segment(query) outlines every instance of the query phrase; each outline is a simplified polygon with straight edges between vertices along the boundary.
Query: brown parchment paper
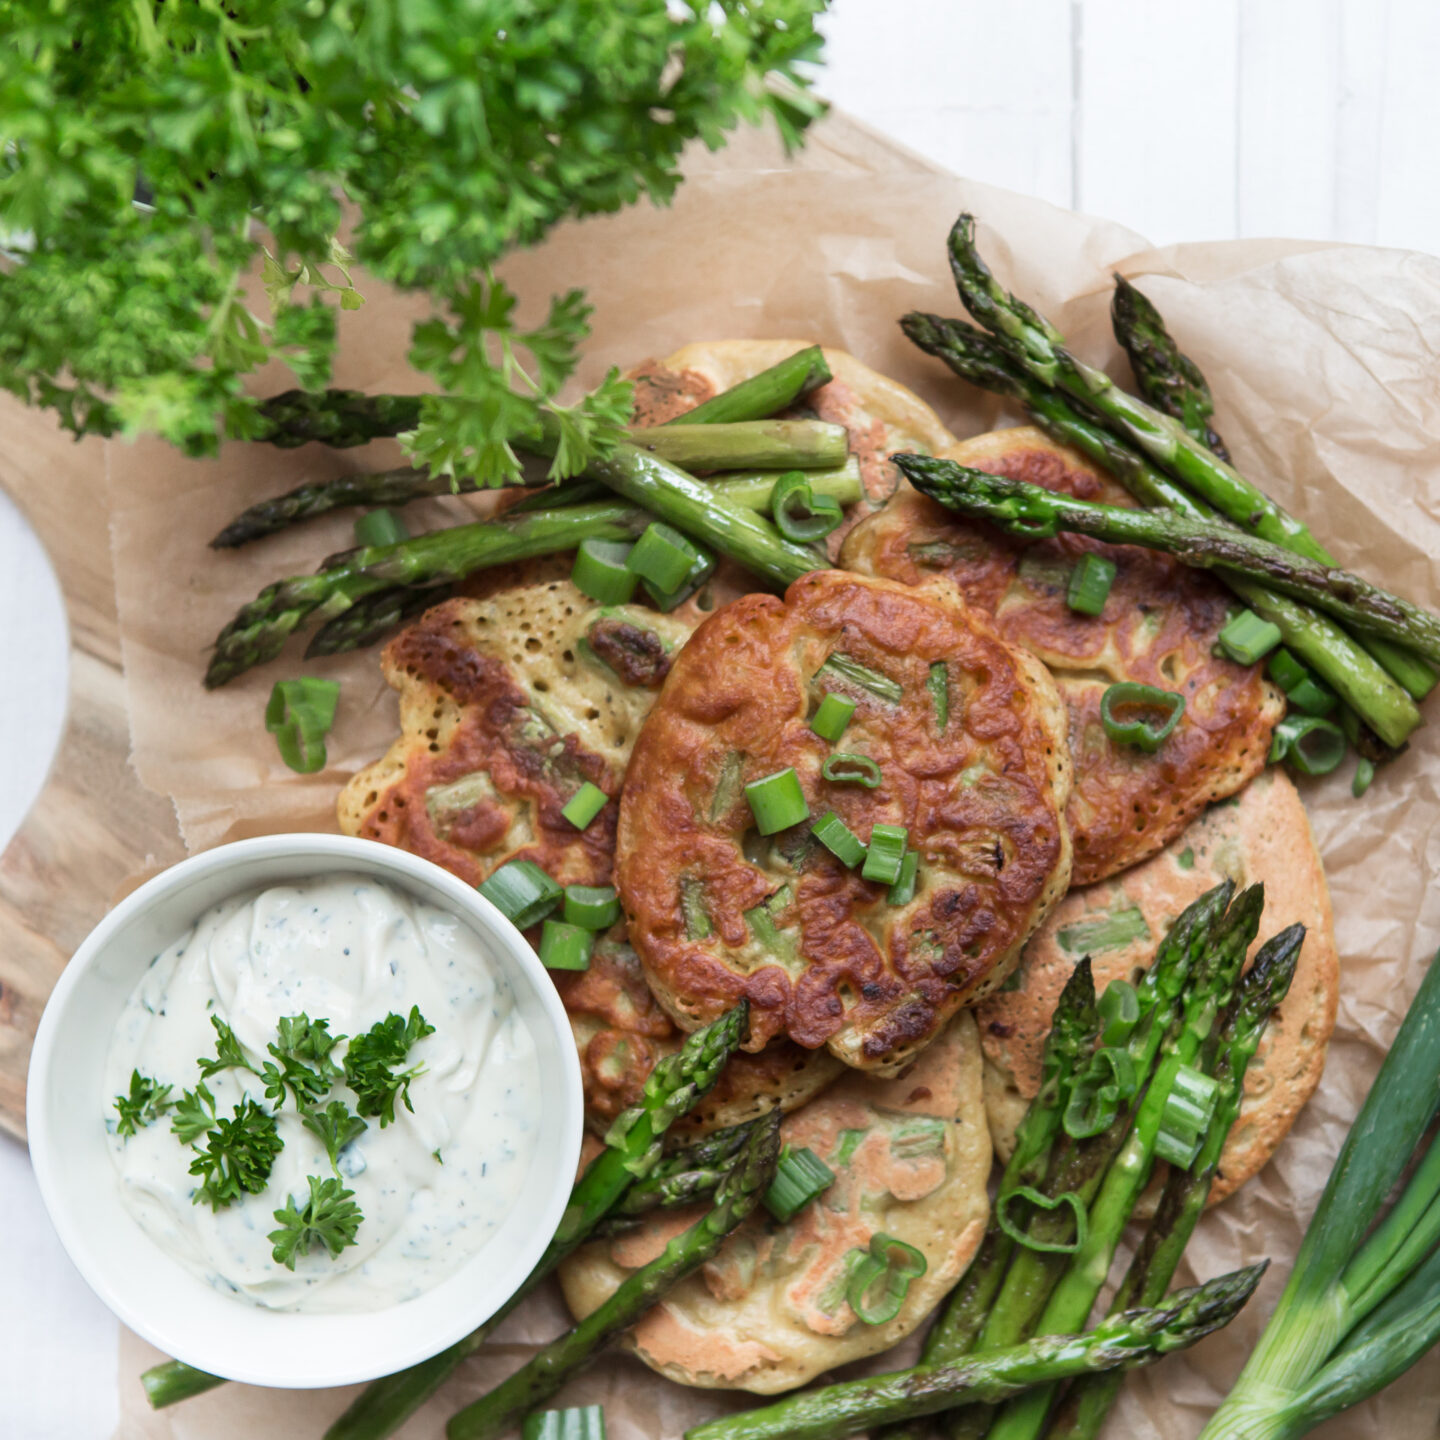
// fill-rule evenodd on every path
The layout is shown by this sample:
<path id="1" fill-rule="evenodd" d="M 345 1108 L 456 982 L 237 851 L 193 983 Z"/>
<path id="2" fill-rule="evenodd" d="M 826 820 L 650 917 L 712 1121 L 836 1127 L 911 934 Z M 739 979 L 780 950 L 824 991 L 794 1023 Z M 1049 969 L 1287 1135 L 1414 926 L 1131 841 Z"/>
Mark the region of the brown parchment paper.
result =
<path id="1" fill-rule="evenodd" d="M 1152 249 L 1127 229 L 949 175 L 840 116 L 831 117 L 792 165 L 764 137 L 744 136 L 719 156 L 697 156 L 674 205 L 572 224 L 504 270 L 529 305 L 568 285 L 584 286 L 597 310 L 581 382 L 691 341 L 730 337 L 803 337 L 842 347 L 918 390 L 960 436 L 1019 419 L 909 347 L 894 322 L 912 307 L 959 313 L 943 250 L 947 230 L 962 208 L 980 216 L 982 249 L 1002 280 L 1050 314 L 1087 358 L 1127 375 L 1107 322 L 1112 269 L 1140 279 L 1215 388 L 1218 425 L 1243 468 L 1311 525 L 1344 562 L 1434 608 L 1440 597 L 1440 260 L 1404 252 L 1264 240 Z M 211 696 L 199 687 L 208 642 L 237 606 L 272 578 L 305 570 L 349 541 L 349 514 L 234 553 L 210 553 L 204 543 L 243 504 L 310 479 L 397 461 L 393 444 L 344 453 L 232 445 L 214 462 L 187 462 L 156 443 L 111 447 L 114 555 L 136 770 L 147 785 L 171 797 L 191 848 L 271 830 L 333 827 L 333 798 L 343 779 L 386 747 L 397 718 L 372 653 L 304 665 L 344 681 L 343 699 L 325 773 L 299 778 L 282 768 L 260 719 L 272 680 L 299 668 L 299 651 Z M 1339 1145 L 1440 936 L 1440 898 L 1429 884 L 1440 855 L 1440 751 L 1432 725 L 1357 803 L 1350 798 L 1348 768 L 1304 790 L 1332 888 L 1343 974 L 1339 1022 L 1320 1091 L 1263 1174 L 1201 1223 L 1179 1281 L 1271 1257 L 1273 1266 L 1255 1301 L 1225 1333 L 1132 1377 L 1107 1434 L 1145 1440 L 1193 1437 L 1239 1367 L 1273 1306 Z M 283 1393 L 230 1386 L 163 1414 L 149 1413 L 134 1377 L 154 1353 L 128 1335 L 121 1348 L 121 1434 L 128 1440 L 236 1440 L 257 1436 L 317 1436 L 353 1392 Z M 565 1392 L 559 1403 L 603 1401 L 614 1440 L 668 1440 L 699 1419 L 744 1402 L 674 1386 L 617 1354 Z M 403 358 L 416 304 L 363 279 L 364 309 L 343 315 L 337 383 L 371 389 L 414 385 Z M 556 1295 L 540 1295 L 402 1434 L 438 1437 L 444 1416 L 483 1390 L 565 1322 Z M 1419 1440 L 1440 1428 L 1440 1369 L 1431 1356 L 1383 1395 L 1326 1426 L 1330 1440 Z M 422 525 L 468 505 L 449 499 L 410 510 Z M 913 1342 L 881 1366 L 910 1362 Z M 266 393 L 293 383 L 277 372 Z"/>

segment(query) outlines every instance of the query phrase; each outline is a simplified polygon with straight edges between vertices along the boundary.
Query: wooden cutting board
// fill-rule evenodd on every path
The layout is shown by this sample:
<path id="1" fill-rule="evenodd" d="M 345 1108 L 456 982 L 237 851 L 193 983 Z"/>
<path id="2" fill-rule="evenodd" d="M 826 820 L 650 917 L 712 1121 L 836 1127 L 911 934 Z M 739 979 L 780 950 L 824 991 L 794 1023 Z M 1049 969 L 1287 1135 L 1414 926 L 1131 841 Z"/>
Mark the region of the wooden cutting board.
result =
<path id="1" fill-rule="evenodd" d="M 74 949 L 136 873 L 171 863 L 185 854 L 168 800 L 143 788 L 128 764 L 129 744 L 109 542 L 106 441 L 75 443 L 58 430 L 50 417 L 3 395 L 0 399 L 0 484 L 29 519 L 54 564 L 67 605 L 71 648 L 67 720 L 52 769 L 32 810 L 0 858 L 0 1128 L 23 1139 L 25 1080 L 32 1042 L 46 998 Z M 6 683 L 23 693 L 26 676 L 10 675 Z M 48 737 L 37 737 L 36 757 L 49 754 Z M 0 763 L 25 765 L 26 756 L 6 756 Z"/>

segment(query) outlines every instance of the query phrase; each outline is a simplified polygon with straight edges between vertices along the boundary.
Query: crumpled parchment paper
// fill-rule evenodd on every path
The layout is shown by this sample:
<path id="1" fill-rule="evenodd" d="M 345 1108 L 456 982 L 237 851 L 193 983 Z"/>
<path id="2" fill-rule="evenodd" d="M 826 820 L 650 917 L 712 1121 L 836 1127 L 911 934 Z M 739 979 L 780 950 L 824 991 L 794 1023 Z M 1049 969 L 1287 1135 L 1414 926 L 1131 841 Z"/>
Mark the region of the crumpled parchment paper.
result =
<path id="1" fill-rule="evenodd" d="M 581 383 L 697 339 L 797 336 L 844 348 L 917 390 L 961 436 L 1020 419 L 907 345 L 895 322 L 910 307 L 961 313 L 946 267 L 945 235 L 961 209 L 979 215 L 982 250 L 1002 280 L 1057 321 L 1083 356 L 1129 378 L 1107 324 L 1112 269 L 1139 281 L 1214 386 L 1218 425 L 1244 471 L 1305 520 L 1344 563 L 1433 608 L 1440 598 L 1440 259 L 1397 251 L 1268 240 L 1153 248 L 1122 227 L 951 176 L 837 114 L 820 126 L 804 156 L 788 164 L 767 137 L 745 134 L 718 156 L 699 155 L 670 210 L 639 209 L 566 227 L 503 270 L 531 309 L 553 292 L 579 284 L 597 307 Z M 208 552 L 204 542 L 245 504 L 311 479 L 399 462 L 390 441 L 346 453 L 229 444 L 218 461 L 192 462 L 151 441 L 109 449 L 113 542 L 135 765 L 143 782 L 172 798 L 187 842 L 196 849 L 264 831 L 334 828 L 333 799 L 343 779 L 387 747 L 397 716 L 372 652 L 302 665 L 345 686 L 325 772 L 301 778 L 283 768 L 261 718 L 273 679 L 302 669 L 298 650 L 212 695 L 199 688 L 209 641 L 237 607 L 275 577 L 303 572 L 350 541 L 350 512 L 236 552 Z M 1440 936 L 1440 895 L 1429 887 L 1440 856 L 1440 749 L 1432 726 L 1354 802 L 1348 766 L 1323 781 L 1301 782 L 1331 883 L 1343 974 L 1338 1025 L 1321 1089 L 1263 1174 L 1201 1223 L 1177 1284 L 1271 1256 L 1272 1269 L 1253 1303 L 1228 1330 L 1131 1378 L 1107 1434 L 1139 1440 L 1185 1440 L 1195 1434 L 1248 1353 L 1279 1292 L 1337 1150 Z M 256 1436 L 317 1437 L 353 1392 L 266 1392 L 232 1385 L 158 1415 L 148 1411 L 135 1376 L 156 1354 L 128 1334 L 121 1348 L 122 1437 L 132 1440 L 241 1440 Z M 558 1404 L 605 1403 L 612 1440 L 668 1440 L 699 1419 L 748 1401 L 671 1385 L 618 1353 L 566 1390 Z M 377 390 L 415 385 L 404 361 L 409 326 L 421 305 L 360 277 L 365 307 L 342 316 L 337 384 Z M 566 1323 L 557 1294 L 537 1296 L 402 1434 L 440 1436 L 444 1417 L 483 1390 Z M 1440 1369 L 1430 1356 L 1380 1397 L 1328 1424 L 1330 1440 L 1420 1440 L 1440 1428 Z M 417 528 L 475 505 L 448 499 L 409 509 Z M 877 1367 L 910 1363 L 914 1341 Z M 265 394 L 294 383 L 277 370 Z"/>

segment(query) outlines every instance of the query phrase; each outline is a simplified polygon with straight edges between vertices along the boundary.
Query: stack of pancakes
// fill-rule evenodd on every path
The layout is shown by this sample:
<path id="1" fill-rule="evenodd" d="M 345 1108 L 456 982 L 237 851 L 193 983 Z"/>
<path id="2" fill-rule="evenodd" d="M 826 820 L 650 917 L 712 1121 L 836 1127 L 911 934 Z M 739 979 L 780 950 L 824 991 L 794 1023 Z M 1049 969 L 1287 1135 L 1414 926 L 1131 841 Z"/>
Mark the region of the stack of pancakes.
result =
<path id="1" fill-rule="evenodd" d="M 595 1132 L 633 1101 L 656 1059 L 743 996 L 751 1002 L 751 1036 L 679 1137 L 782 1108 L 786 1142 L 813 1149 L 838 1180 L 789 1224 L 752 1215 L 711 1262 L 669 1294 L 628 1341 L 653 1368 L 681 1382 L 773 1393 L 890 1346 L 920 1324 L 963 1272 L 984 1234 L 992 1145 L 1003 1157 L 1039 1080 L 1039 1058 L 1055 1002 L 1074 963 L 1090 954 L 1098 988 L 1144 970 L 1173 917 L 1222 877 L 1268 887 L 1262 938 L 1298 920 L 1309 928 L 1296 980 L 1260 1047 L 1212 1199 L 1221 1199 L 1262 1166 L 1317 1083 L 1335 1014 L 1338 968 L 1324 874 L 1294 785 L 1264 763 L 1284 699 L 1260 672 L 1215 655 L 1229 597 L 1210 579 L 1160 554 L 1068 536 L 1023 543 L 951 514 L 900 483 L 889 453 L 919 450 L 1086 498 L 1130 503 L 1109 478 L 1032 429 L 1018 427 L 958 442 L 917 397 L 842 353 L 826 352 L 834 377 L 793 412 L 846 425 L 867 495 L 831 548 L 840 568 L 806 575 L 783 597 L 755 594 L 728 568 L 676 611 L 596 604 L 571 586 L 562 563 L 492 573 L 424 616 L 386 647 L 384 673 L 400 696 L 401 737 L 341 792 L 341 828 L 420 853 L 476 884 L 511 858 L 532 858 L 563 884 L 617 884 L 626 917 L 600 940 L 588 972 L 554 976 L 573 1025 Z M 896 897 L 842 865 L 801 826 L 759 835 L 743 786 L 789 766 L 799 774 L 813 819 L 832 809 L 862 839 L 876 822 L 905 826 L 920 863 L 914 896 Z M 698 344 L 634 372 L 640 423 L 662 423 L 803 346 L 776 341 Z M 882 1231 L 918 1247 L 930 1266 L 891 1322 L 861 1324 L 843 1297 L 849 1258 Z M 585 1247 L 561 1270 L 576 1315 L 589 1312 L 694 1215 L 675 1211 L 642 1228 Z M 1181 724 L 1155 755 L 1111 742 L 1099 722 L 1100 695 L 1122 680 L 1184 693 Z M 1101 551 L 1118 569 L 1103 615 L 1079 616 L 1065 602 L 1069 573 L 1084 550 Z M 850 726 L 832 748 L 807 723 L 827 690 L 856 702 Z M 881 765 L 872 788 L 827 779 L 820 768 L 833 750 L 860 752 Z M 578 832 L 559 812 L 587 779 L 612 798 L 593 824 Z"/>

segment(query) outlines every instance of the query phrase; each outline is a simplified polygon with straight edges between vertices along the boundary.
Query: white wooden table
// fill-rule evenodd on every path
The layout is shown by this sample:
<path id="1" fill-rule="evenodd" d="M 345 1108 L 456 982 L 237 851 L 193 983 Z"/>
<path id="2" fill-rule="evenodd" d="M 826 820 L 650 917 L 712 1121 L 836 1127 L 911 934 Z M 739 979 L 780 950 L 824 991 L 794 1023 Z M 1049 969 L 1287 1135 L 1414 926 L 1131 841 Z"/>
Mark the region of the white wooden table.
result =
<path id="1" fill-rule="evenodd" d="M 959 173 L 1119 220 L 1157 243 L 1264 235 L 1336 240 L 1440 251 L 1440 210 L 1433 155 L 1440 132 L 1440 5 L 1431 0 L 1210 0 L 1202 6 L 1167 0 L 833 0 L 824 92 L 842 107 Z M 0 1261 L 0 1436 L 26 1440 L 92 1440 L 115 1426 L 115 1323 L 74 1274 L 43 1216 L 23 1148 L 0 1136 L 0 1211 L 8 1233 Z M 65 709 L 65 629 L 58 591 L 37 544 L 12 505 L 0 498 L 0 675 L 0 845 L 9 840 L 39 789 Z"/>

